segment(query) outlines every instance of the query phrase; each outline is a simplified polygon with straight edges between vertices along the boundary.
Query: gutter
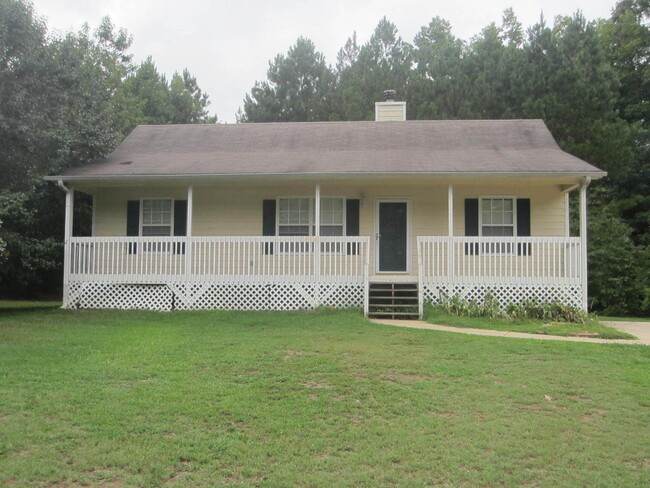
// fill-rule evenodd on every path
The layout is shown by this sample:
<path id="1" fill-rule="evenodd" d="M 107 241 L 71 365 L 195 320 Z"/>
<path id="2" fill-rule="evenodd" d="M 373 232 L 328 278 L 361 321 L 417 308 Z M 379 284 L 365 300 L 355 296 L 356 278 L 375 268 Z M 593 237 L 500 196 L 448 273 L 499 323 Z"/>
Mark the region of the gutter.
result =
<path id="1" fill-rule="evenodd" d="M 596 179 L 606 177 L 607 172 L 579 173 L 539 172 L 524 172 L 518 173 L 489 171 L 491 172 L 474 172 L 470 173 L 448 172 L 441 173 L 413 172 L 358 172 L 336 173 L 251 173 L 229 174 L 204 174 L 200 173 L 192 174 L 166 174 L 160 175 L 142 174 L 120 175 L 97 175 L 93 176 L 77 175 L 66 176 L 62 175 L 43 177 L 47 181 L 99 181 L 154 180 L 207 178 L 234 178 L 257 177 L 268 178 L 272 177 L 297 178 L 337 178 L 360 177 L 389 177 L 412 176 L 455 177 L 465 178 L 477 177 L 570 177 Z"/>

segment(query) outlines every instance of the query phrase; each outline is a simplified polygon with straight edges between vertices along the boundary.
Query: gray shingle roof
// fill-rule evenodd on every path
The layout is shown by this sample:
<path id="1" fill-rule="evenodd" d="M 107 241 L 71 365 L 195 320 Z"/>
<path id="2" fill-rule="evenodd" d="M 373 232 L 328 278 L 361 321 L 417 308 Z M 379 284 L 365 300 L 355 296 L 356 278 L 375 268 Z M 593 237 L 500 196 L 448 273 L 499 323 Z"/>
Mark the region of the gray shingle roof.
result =
<path id="1" fill-rule="evenodd" d="M 231 125 L 183 125 L 137 126 L 107 158 L 70 169 L 62 175 L 63 179 L 90 179 L 169 176 L 298 174 L 302 175 L 394 173 L 437 174 L 560 174 L 604 176 L 601 170 L 561 150 L 542 120 L 460 120 L 456 121 L 266 123 Z"/>

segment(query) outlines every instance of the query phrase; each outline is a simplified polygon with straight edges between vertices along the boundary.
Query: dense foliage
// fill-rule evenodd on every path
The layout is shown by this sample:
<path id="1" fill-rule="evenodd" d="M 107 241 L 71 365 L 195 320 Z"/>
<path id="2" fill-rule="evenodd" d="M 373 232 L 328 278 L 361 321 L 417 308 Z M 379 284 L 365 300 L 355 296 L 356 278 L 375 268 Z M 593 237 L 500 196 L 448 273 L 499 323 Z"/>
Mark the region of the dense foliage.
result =
<path id="1" fill-rule="evenodd" d="M 524 30 L 511 8 L 505 11 L 500 25 L 490 24 L 468 42 L 454 36 L 449 21 L 436 17 L 420 29 L 411 45 L 400 37 L 395 25 L 383 18 L 366 44 L 359 44 L 355 33 L 339 52 L 335 67 L 329 66 L 311 42 L 303 38 L 284 55 L 280 55 L 269 65 L 268 82 L 258 82 L 244 102 L 239 121 L 373 120 L 374 102 L 380 100 L 384 89 L 396 89 L 400 98 L 407 101 L 407 116 L 411 119 L 461 119 L 542 118 L 563 149 L 609 172 L 607 180 L 592 183 L 590 207 L 590 288 L 593 308 L 605 313 L 650 314 L 650 196 L 650 72 L 647 65 L 650 54 L 650 2 L 646 0 L 618 0 L 609 19 L 589 21 L 579 12 L 569 17 L 557 17 L 550 27 L 542 16 L 536 24 Z M 326 91 L 311 91 L 311 97 L 272 96 L 290 92 L 308 80 L 308 87 L 319 86 L 327 79 Z"/>
<path id="2" fill-rule="evenodd" d="M 199 88 L 195 78 L 186 70 L 173 75 L 170 83 L 158 72 L 152 60 L 148 59 L 138 66 L 133 64 L 129 50 L 131 39 L 125 30 L 116 29 L 106 17 L 93 33 L 86 24 L 80 31 L 58 36 L 48 34 L 46 26 L 37 16 L 28 2 L 17 0 L 0 0 L 0 176 L 0 256 L 0 296 L 31 297 L 56 294 L 60 282 L 62 251 L 63 191 L 43 181 L 42 177 L 105 155 L 137 124 L 196 123 L 216 121 L 207 111 L 208 97 Z M 81 196 L 77 212 L 87 214 L 88 208 Z M 83 226 L 74 232 L 82 234 L 87 231 Z M 88 219 L 76 219 L 83 224 Z"/>

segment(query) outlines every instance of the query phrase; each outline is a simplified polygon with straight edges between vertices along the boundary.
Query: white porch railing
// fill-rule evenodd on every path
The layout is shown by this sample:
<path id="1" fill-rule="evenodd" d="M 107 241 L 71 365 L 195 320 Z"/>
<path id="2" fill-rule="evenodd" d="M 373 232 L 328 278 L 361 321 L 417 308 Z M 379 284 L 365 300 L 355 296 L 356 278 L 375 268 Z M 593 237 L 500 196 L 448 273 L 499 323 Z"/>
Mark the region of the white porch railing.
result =
<path id="1" fill-rule="evenodd" d="M 580 238 L 550 237 L 418 237 L 420 271 L 422 278 L 427 281 L 461 282 L 470 279 L 474 282 L 486 281 L 507 283 L 572 282 L 580 279 Z"/>
<path id="2" fill-rule="evenodd" d="M 277 280 L 316 279 L 361 283 L 368 280 L 368 237 L 121 237 L 75 237 L 70 239 L 71 257 L 69 276 L 71 281 L 81 281 L 135 283 L 197 282 L 214 280 L 240 282 Z"/>
<path id="3" fill-rule="evenodd" d="M 441 293 L 462 295 L 467 298 L 480 300 L 487 291 L 497 295 L 497 299 L 504 303 L 534 298 L 546 301 L 558 300 L 580 306 L 582 298 L 582 250 L 580 238 L 568 237 L 458 237 L 436 236 L 432 237 L 418 237 L 418 254 L 419 278 L 422 300 L 436 301 Z"/>
<path id="4" fill-rule="evenodd" d="M 237 237 L 70 237 L 65 285 L 69 296 L 66 307 L 113 308 L 150 308 L 164 310 L 172 308 L 218 308 L 282 310 L 321 306 L 362 306 L 367 311 L 368 293 L 369 237 Z"/>

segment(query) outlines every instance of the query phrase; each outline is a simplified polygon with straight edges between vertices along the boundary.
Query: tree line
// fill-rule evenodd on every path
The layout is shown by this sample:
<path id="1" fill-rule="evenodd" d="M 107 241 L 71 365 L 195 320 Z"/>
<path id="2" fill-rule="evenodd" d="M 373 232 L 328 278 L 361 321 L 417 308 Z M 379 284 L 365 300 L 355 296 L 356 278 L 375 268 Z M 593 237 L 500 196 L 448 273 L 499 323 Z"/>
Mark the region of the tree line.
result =
<path id="1" fill-rule="evenodd" d="M 437 16 L 421 28 L 411 43 L 402 39 L 395 25 L 385 18 L 380 21 L 369 40 L 361 44 L 354 33 L 340 50 L 332 67 L 309 39 L 301 37 L 289 50 L 270 61 L 266 80 L 256 82 L 236 116 L 239 123 L 279 121 L 373 120 L 374 102 L 380 100 L 384 89 L 397 89 L 399 98 L 407 101 L 409 119 L 469 119 L 542 118 L 563 149 L 610 172 L 608 179 L 593 183 L 590 193 L 590 293 L 594 309 L 615 314 L 650 314 L 650 135 L 648 118 L 650 86 L 648 59 L 650 52 L 650 0 L 619 0 L 608 19 L 589 21 L 580 14 L 555 18 L 551 25 L 543 19 L 525 30 L 511 8 L 505 11 L 501 22 L 490 24 L 468 41 L 455 37 L 449 22 Z M 129 53 L 132 37 L 105 18 L 95 30 L 85 25 L 80 31 L 53 36 L 27 0 L 0 0 L 0 260 L 0 297 L 36 297 L 57 294 L 61 283 L 63 194 L 51 184 L 43 183 L 43 177 L 106 155 L 138 124 L 215 123 L 217 118 L 208 113 L 209 99 L 188 70 L 175 73 L 169 80 L 158 71 L 152 58 L 136 64 Z M 87 234 L 89 218 L 77 218 L 76 235 Z M 76 212 L 89 214 L 90 208 L 79 195 Z"/>
<path id="2" fill-rule="evenodd" d="M 239 122 L 354 120 L 374 120 L 374 102 L 381 100 L 383 89 L 397 89 L 399 100 L 406 100 L 408 119 L 482 119 L 543 118 L 562 149 L 609 172 L 607 179 L 593 183 L 590 192 L 589 252 L 591 307 L 610 314 L 650 314 L 650 142 L 649 121 L 650 71 L 647 64 L 650 55 L 649 0 L 619 0 L 608 19 L 589 21 L 579 12 L 571 16 L 557 16 L 550 25 L 543 17 L 525 30 L 512 9 L 505 10 L 500 24 L 492 23 L 467 42 L 453 35 L 451 23 L 437 16 L 421 28 L 410 44 L 401 38 L 395 25 L 385 18 L 381 19 L 369 40 L 361 45 L 354 33 L 339 51 L 335 66 L 330 66 L 311 40 L 302 37 L 284 54 L 278 54 L 269 64 L 266 80 L 256 82 L 245 98 L 237 117 Z"/>
<path id="3" fill-rule="evenodd" d="M 188 70 L 175 72 L 169 81 L 159 72 L 151 57 L 136 65 L 129 53 L 132 39 L 125 30 L 116 28 L 106 17 L 94 31 L 86 24 L 80 31 L 57 35 L 50 34 L 44 21 L 40 19 L 29 2 L 20 0 L 0 0 L 0 257 L 0 296 L 33 298 L 57 295 L 60 291 L 62 263 L 63 211 L 62 191 L 41 178 L 107 155 L 137 124 L 208 123 L 217 121 L 208 112 L 208 97 Z M 80 195 L 76 234 L 88 234 L 90 208 Z"/>

